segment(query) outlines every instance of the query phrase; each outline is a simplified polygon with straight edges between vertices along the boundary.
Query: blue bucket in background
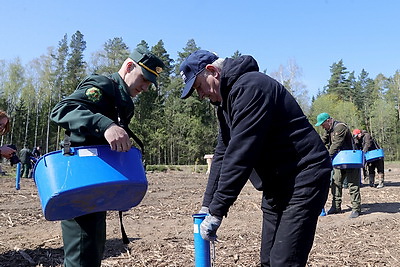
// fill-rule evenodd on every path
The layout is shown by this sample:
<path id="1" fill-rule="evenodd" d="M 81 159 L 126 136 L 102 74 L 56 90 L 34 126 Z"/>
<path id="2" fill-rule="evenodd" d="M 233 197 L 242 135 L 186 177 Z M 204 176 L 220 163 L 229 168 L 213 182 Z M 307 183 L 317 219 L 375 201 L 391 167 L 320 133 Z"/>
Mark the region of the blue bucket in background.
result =
<path id="1" fill-rule="evenodd" d="M 75 217 L 95 212 L 111 210 L 125 211 L 139 204 L 144 197 L 147 190 L 148 184 L 142 162 L 141 152 L 136 148 L 132 148 L 127 152 L 120 152 L 112 151 L 108 144 L 107 145 L 93 146 L 71 147 L 71 155 L 64 155 L 62 150 L 51 152 L 41 157 L 37 162 L 34 169 L 34 176 L 45 218 L 50 221 L 71 219 Z"/>
<path id="2" fill-rule="evenodd" d="M 384 157 L 384 153 L 383 149 L 374 149 L 376 150 L 372 150 L 365 153 L 365 159 L 367 162 L 371 162 L 376 160 L 383 159 Z"/>
<path id="3" fill-rule="evenodd" d="M 364 158 L 363 151 L 361 150 L 342 150 L 335 156 L 332 162 L 333 167 L 339 169 L 340 169 L 363 168 L 364 164 Z"/>

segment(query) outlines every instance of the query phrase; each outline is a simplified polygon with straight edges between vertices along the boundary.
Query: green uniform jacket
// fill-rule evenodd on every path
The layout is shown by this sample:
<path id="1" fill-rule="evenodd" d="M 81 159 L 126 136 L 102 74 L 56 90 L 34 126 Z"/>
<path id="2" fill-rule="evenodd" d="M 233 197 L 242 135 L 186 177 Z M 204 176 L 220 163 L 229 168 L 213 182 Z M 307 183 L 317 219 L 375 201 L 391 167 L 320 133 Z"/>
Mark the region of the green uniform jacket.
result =
<path id="1" fill-rule="evenodd" d="M 72 146 L 107 144 L 104 134 L 105 130 L 113 123 L 127 127 L 129 122 L 133 115 L 134 110 L 134 106 L 127 86 L 118 73 L 114 73 L 109 77 L 98 75 L 92 75 L 83 80 L 72 94 L 61 101 L 54 107 L 51 113 L 51 119 L 56 123 L 70 132 L 70 138 Z"/>
<path id="2" fill-rule="evenodd" d="M 379 149 L 380 147 L 377 143 L 375 139 L 368 133 L 364 133 L 362 137 L 362 149 L 364 152 L 365 153 L 372 150 Z"/>
<path id="3" fill-rule="evenodd" d="M 322 136 L 322 139 L 324 143 L 327 147 L 329 152 L 330 157 L 333 158 L 339 151 L 344 150 L 350 150 L 354 149 L 354 142 L 350 131 L 346 124 L 338 121 L 333 121 L 333 127 Z"/>

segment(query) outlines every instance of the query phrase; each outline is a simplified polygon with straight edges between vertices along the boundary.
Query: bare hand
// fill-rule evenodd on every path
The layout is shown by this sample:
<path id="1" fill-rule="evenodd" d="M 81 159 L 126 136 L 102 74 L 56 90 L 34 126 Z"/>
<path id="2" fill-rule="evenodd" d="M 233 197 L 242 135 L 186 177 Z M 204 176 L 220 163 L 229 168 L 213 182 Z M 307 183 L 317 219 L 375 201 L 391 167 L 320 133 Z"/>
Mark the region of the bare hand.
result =
<path id="1" fill-rule="evenodd" d="M 130 150 L 132 145 L 132 143 L 126 131 L 121 127 L 113 123 L 106 130 L 104 134 L 104 136 L 107 141 L 110 145 L 111 149 L 120 152 L 125 152 Z"/>
<path id="2" fill-rule="evenodd" d="M 13 153 L 17 153 L 16 152 L 15 150 L 11 148 L 6 145 L 5 146 L 1 146 L 0 148 L 1 152 L 1 156 L 6 158 L 9 159 L 12 155 Z"/>

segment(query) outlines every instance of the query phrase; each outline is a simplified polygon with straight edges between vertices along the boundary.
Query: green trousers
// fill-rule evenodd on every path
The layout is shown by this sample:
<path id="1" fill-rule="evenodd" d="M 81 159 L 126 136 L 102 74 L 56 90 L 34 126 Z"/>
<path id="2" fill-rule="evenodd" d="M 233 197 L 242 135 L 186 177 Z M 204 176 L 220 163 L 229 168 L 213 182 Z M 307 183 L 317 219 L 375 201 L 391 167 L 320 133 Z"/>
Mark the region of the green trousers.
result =
<path id="1" fill-rule="evenodd" d="M 29 163 L 22 163 L 21 166 L 22 164 L 21 173 L 21 177 L 25 178 L 29 178 L 29 173 L 31 166 L 31 164 Z"/>
<path id="2" fill-rule="evenodd" d="M 360 182 L 360 169 L 334 169 L 333 179 L 331 187 L 332 199 L 332 206 L 337 209 L 341 209 L 342 199 L 342 185 L 345 178 L 347 178 L 348 183 L 348 187 L 352 206 L 352 210 L 355 211 L 361 212 L 361 205 Z"/>
<path id="3" fill-rule="evenodd" d="M 71 220 L 65 220 L 61 222 L 64 247 L 64 267 L 100 267 L 103 255 L 106 238 L 106 212 L 99 212 L 77 217 Z"/>

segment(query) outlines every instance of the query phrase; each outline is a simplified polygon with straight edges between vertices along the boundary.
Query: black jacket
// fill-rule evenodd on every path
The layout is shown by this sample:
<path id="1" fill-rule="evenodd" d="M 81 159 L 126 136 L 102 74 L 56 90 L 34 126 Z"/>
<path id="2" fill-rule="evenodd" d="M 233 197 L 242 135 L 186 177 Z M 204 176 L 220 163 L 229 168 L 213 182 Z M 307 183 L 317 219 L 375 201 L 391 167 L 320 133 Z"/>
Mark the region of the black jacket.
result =
<path id="1" fill-rule="evenodd" d="M 217 111 L 220 127 L 217 145 L 203 202 L 203 206 L 209 207 L 211 214 L 222 217 L 227 214 L 229 208 L 237 198 L 241 190 L 254 170 L 260 178 L 258 186 L 267 195 L 290 194 L 295 188 L 308 185 L 320 179 L 330 179 L 326 174 L 332 170 L 329 155 L 318 134 L 310 124 L 292 95 L 279 83 L 265 74 L 261 73 L 255 60 L 250 56 L 242 56 L 237 59 L 225 59 L 221 73 L 220 88 L 222 99 Z"/>

